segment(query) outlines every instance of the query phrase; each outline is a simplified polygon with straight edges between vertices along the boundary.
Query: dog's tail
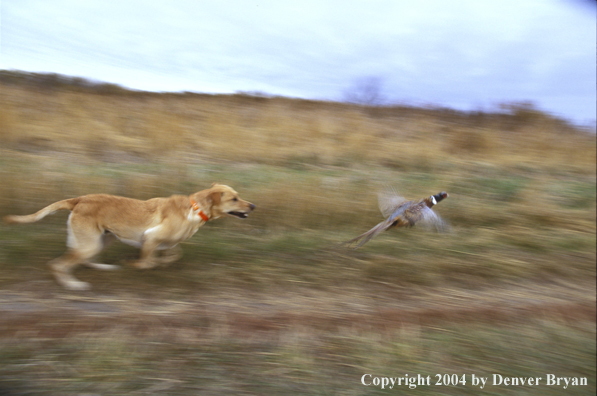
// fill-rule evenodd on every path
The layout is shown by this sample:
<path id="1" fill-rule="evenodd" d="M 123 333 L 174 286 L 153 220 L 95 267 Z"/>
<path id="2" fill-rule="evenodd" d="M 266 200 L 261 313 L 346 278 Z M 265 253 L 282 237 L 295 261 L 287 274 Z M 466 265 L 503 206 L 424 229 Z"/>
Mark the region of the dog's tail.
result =
<path id="1" fill-rule="evenodd" d="M 10 215 L 4 217 L 4 221 L 9 224 L 18 224 L 31 223 L 36 222 L 53 213 L 59 210 L 71 210 L 75 207 L 79 200 L 79 198 L 73 198 L 56 202 L 44 208 L 33 214 L 20 216 L 18 215 Z"/>

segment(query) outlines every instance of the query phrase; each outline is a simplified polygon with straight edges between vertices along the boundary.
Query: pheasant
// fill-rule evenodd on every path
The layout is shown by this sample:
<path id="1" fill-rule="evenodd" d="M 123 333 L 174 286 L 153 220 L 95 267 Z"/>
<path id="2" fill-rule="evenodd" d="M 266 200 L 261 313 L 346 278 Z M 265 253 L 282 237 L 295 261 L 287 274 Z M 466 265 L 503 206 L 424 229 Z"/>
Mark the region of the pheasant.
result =
<path id="1" fill-rule="evenodd" d="M 392 191 L 389 191 L 379 195 L 379 208 L 383 215 L 386 219 L 368 231 L 344 243 L 346 246 L 356 244 L 355 249 L 359 248 L 380 233 L 394 227 L 410 227 L 418 223 L 423 223 L 434 226 L 439 230 L 444 229 L 444 223 L 436 213 L 431 208 L 449 195 L 445 191 L 422 199 L 409 201 Z"/>

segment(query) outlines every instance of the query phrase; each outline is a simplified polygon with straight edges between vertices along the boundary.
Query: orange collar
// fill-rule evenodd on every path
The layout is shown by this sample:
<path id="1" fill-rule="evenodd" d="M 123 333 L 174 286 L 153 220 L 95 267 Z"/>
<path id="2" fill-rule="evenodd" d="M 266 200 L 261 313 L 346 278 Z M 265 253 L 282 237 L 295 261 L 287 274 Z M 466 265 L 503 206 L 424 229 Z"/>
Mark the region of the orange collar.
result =
<path id="1" fill-rule="evenodd" d="M 194 211 L 198 211 L 198 215 L 201 217 L 204 222 L 206 222 L 210 219 L 209 218 L 201 209 L 197 203 L 192 199 L 190 199 L 190 202 Z"/>

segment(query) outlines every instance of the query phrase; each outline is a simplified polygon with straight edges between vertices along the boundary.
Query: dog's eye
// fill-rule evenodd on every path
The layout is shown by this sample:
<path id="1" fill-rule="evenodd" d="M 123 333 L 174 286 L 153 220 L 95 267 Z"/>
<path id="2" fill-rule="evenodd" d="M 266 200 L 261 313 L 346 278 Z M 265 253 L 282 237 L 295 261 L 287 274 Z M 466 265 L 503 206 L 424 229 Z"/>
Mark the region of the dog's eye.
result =
<path id="1" fill-rule="evenodd" d="M 235 196 L 232 200 L 235 202 L 239 201 L 238 200 L 237 196 L 236 198 Z"/>

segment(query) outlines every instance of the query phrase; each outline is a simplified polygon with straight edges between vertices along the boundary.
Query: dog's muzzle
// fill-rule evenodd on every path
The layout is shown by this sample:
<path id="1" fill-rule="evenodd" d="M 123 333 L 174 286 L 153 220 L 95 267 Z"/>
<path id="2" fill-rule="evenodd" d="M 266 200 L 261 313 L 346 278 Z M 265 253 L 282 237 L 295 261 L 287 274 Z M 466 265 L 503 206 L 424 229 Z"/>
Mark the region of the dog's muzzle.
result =
<path id="1" fill-rule="evenodd" d="M 254 204 L 250 204 L 249 207 L 249 212 L 243 212 L 235 211 L 227 212 L 228 215 L 234 216 L 242 219 L 247 218 L 249 213 L 255 209 L 255 205 Z"/>

